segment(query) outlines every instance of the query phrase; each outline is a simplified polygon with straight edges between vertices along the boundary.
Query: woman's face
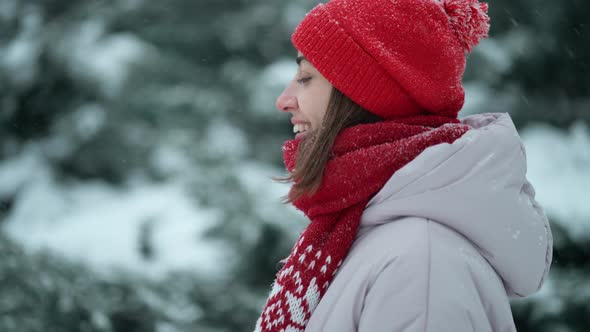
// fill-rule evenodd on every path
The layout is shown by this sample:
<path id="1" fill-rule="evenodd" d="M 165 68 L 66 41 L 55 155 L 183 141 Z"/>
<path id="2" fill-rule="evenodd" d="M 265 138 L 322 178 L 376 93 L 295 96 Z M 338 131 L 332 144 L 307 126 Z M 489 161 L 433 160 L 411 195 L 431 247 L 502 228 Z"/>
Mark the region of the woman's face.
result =
<path id="1" fill-rule="evenodd" d="M 277 99 L 276 105 L 279 110 L 291 113 L 292 117 L 291 122 L 294 126 L 294 130 L 300 131 L 295 138 L 302 138 L 309 129 L 316 130 L 321 126 L 322 120 L 327 108 L 332 88 L 332 84 L 324 78 L 322 74 L 315 69 L 312 64 L 305 59 L 299 51 L 297 55 L 298 69 L 296 75 Z"/>

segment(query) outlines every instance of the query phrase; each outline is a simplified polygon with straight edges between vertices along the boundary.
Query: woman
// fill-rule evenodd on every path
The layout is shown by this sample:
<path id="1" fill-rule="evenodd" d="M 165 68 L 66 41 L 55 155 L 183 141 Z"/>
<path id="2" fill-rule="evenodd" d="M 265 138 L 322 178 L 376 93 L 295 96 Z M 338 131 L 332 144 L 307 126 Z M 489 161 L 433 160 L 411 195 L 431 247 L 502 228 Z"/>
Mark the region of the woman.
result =
<path id="1" fill-rule="evenodd" d="M 539 290 L 548 274 L 552 257 L 552 236 L 548 221 L 526 176 L 526 155 L 519 136 L 508 113 L 486 113 L 457 119 L 465 98 L 461 81 L 465 66 L 465 56 L 489 31 L 487 4 L 471 0 L 335 0 L 316 6 L 297 27 L 291 39 L 298 52 L 298 74 L 277 100 L 277 108 L 291 114 L 297 137 L 284 143 L 283 153 L 289 177 L 282 180 L 294 182 L 287 198 L 311 220 L 279 271 L 255 331 L 360 331 L 365 332 L 453 331 L 516 331 L 508 297 L 525 297 Z"/>

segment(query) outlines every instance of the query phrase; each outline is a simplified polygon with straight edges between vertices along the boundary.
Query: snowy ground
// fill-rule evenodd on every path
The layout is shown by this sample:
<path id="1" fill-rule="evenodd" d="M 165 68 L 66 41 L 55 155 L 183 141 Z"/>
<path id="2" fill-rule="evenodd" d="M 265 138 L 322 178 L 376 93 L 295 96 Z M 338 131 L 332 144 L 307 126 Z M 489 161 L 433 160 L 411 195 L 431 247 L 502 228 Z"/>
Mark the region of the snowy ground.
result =
<path id="1" fill-rule="evenodd" d="M 176 270 L 188 270 L 202 277 L 211 278 L 221 275 L 227 267 L 219 262 L 232 261 L 232 254 L 223 243 L 203 236 L 204 232 L 221 222 L 222 211 L 200 206 L 187 189 L 188 182 L 180 179 L 162 183 L 153 183 L 141 178 L 132 178 L 122 189 L 99 181 L 69 184 L 57 183 L 41 153 L 43 146 L 31 145 L 14 158 L 0 162 L 0 199 L 18 193 L 13 207 L 2 224 L 2 230 L 31 251 L 50 250 L 69 259 L 87 264 L 101 275 L 108 277 L 120 270 L 160 280 L 169 272 Z M 243 163 L 238 170 L 243 176 L 245 188 L 262 199 L 254 208 L 257 214 L 271 220 L 285 218 L 285 209 L 279 201 L 280 197 L 288 192 L 286 185 L 273 182 L 269 177 L 280 175 L 275 168 L 255 163 Z"/>

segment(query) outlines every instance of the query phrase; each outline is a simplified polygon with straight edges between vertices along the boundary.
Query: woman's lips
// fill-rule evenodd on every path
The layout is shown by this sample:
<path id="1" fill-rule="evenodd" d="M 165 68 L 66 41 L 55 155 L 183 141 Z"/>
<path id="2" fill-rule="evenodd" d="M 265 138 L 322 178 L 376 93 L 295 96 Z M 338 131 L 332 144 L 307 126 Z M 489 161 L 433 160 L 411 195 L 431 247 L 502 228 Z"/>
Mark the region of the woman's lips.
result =
<path id="1" fill-rule="evenodd" d="M 307 132 L 298 132 L 300 133 L 296 133 L 295 138 L 295 139 L 299 139 L 304 137 L 305 136 Z"/>

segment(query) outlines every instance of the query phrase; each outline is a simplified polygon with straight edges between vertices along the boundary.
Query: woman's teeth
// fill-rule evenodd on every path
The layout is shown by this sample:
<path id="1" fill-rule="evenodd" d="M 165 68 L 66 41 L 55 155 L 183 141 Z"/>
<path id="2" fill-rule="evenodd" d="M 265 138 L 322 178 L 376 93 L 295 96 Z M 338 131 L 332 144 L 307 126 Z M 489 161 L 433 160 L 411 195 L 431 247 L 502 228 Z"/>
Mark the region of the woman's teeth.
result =
<path id="1" fill-rule="evenodd" d="M 309 130 L 311 128 L 310 124 L 295 124 L 293 127 L 293 133 L 302 132 Z"/>

